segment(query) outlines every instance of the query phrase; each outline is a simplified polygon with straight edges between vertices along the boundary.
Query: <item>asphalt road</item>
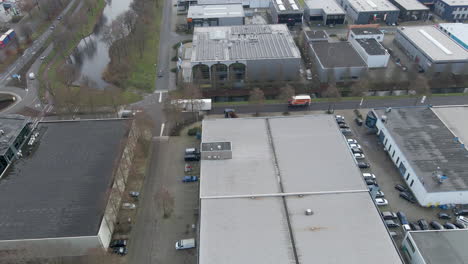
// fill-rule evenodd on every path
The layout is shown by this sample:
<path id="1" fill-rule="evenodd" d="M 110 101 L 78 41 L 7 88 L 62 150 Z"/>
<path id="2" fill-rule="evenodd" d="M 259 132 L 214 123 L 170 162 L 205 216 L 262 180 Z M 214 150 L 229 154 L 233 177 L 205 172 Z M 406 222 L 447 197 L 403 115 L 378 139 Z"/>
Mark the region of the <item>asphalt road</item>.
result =
<path id="1" fill-rule="evenodd" d="M 296 111 L 303 111 L 326 110 L 330 108 L 330 107 L 337 110 L 344 109 L 369 108 L 388 107 L 394 107 L 430 105 L 459 105 L 468 104 L 468 96 L 436 96 L 427 98 L 423 104 L 421 102 L 421 97 L 411 98 L 380 99 L 364 100 L 361 106 L 359 108 L 360 100 L 354 101 L 323 102 L 314 103 L 309 106 L 311 107 L 293 108 L 288 109 L 287 104 L 266 104 L 260 108 L 260 112 L 275 112 Z M 224 105 L 222 106 L 215 106 L 208 114 L 223 114 L 224 109 L 229 108 L 235 109 L 237 113 L 255 113 L 257 108 L 255 105 Z"/>

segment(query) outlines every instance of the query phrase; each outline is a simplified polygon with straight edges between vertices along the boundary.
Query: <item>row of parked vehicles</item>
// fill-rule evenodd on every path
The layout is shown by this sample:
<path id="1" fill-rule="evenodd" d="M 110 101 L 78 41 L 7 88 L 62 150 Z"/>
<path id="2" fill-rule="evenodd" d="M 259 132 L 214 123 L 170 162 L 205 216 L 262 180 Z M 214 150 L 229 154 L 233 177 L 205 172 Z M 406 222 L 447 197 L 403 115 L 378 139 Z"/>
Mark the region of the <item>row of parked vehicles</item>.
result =
<path id="1" fill-rule="evenodd" d="M 200 151 L 196 148 L 186 148 L 184 154 L 184 160 L 187 161 L 199 161 L 201 156 Z M 190 175 L 185 175 L 182 180 L 182 182 L 196 182 L 200 179 L 199 178 L 198 176 Z M 191 163 L 186 163 L 185 166 L 184 171 L 185 173 L 189 173 L 193 171 L 193 167 Z"/>

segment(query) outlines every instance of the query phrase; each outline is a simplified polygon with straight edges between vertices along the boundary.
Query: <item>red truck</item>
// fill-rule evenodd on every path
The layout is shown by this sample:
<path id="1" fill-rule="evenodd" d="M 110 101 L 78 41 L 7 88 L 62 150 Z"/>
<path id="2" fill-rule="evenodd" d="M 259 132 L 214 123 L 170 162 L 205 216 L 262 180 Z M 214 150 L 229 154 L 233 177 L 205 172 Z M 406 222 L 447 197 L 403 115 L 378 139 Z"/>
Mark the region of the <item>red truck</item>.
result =
<path id="1" fill-rule="evenodd" d="M 288 106 L 292 107 L 299 106 L 309 106 L 311 103 L 311 97 L 308 95 L 295 95 L 297 96 L 292 96 L 292 98 L 288 100 Z"/>

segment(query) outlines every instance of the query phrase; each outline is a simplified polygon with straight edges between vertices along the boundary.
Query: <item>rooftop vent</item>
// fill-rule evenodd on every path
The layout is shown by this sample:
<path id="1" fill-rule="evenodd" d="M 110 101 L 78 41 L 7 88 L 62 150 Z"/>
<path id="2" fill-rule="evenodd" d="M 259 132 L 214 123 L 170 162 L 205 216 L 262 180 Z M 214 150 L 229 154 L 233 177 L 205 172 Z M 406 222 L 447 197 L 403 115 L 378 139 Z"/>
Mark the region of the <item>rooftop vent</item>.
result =
<path id="1" fill-rule="evenodd" d="M 310 209 L 306 209 L 305 211 L 305 215 L 309 216 L 312 215 L 313 215 L 313 211 Z"/>

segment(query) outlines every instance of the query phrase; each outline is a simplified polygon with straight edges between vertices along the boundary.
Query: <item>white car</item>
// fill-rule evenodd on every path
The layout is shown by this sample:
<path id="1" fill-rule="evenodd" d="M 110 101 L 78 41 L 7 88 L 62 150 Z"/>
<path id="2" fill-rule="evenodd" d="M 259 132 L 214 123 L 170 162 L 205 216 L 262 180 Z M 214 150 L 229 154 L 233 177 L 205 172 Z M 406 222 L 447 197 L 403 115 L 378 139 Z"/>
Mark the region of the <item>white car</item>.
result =
<path id="1" fill-rule="evenodd" d="M 362 173 L 362 176 L 366 179 L 370 179 L 375 180 L 376 178 L 375 174 L 371 173 Z"/>
<path id="2" fill-rule="evenodd" d="M 377 205 L 378 206 L 384 206 L 388 205 L 388 201 L 386 199 L 382 198 L 377 198 L 376 197 L 375 202 Z"/>
<path id="3" fill-rule="evenodd" d="M 357 148 L 362 149 L 360 145 L 359 144 L 355 144 L 353 143 L 348 145 L 350 146 L 348 147 L 353 148 Z"/>
<path id="4" fill-rule="evenodd" d="M 353 154 L 356 160 L 357 159 L 364 159 L 365 157 L 365 155 L 360 153 L 353 153 Z"/>
<path id="5" fill-rule="evenodd" d="M 137 206 L 133 203 L 123 203 L 122 206 L 123 209 L 135 209 L 136 207 Z"/>
<path id="6" fill-rule="evenodd" d="M 353 139 L 347 139 L 348 144 L 357 144 L 358 143 L 357 140 Z"/>
<path id="7" fill-rule="evenodd" d="M 409 224 L 404 224 L 403 223 L 402 228 L 405 233 L 412 230 L 411 229 L 411 228 Z"/>

